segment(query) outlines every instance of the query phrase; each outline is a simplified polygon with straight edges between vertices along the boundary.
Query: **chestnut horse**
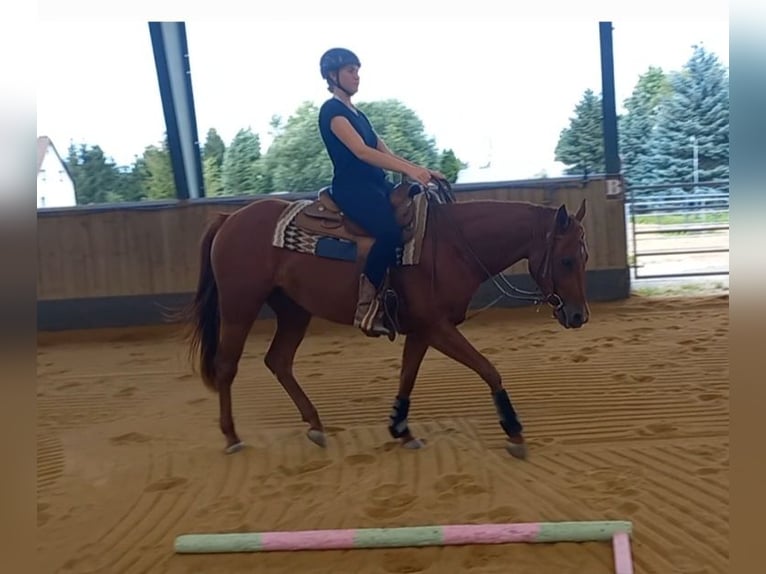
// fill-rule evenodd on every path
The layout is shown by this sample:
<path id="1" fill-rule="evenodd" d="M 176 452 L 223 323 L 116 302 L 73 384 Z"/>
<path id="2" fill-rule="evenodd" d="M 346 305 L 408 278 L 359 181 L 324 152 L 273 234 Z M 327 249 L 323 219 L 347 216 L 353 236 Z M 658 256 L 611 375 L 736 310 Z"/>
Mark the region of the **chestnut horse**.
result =
<path id="1" fill-rule="evenodd" d="M 513 457 L 526 458 L 527 448 L 518 418 L 499 372 L 458 330 L 473 297 L 482 283 L 491 278 L 502 290 L 503 271 L 526 257 L 529 271 L 542 293 L 528 300 L 552 305 L 554 318 L 565 328 L 579 328 L 589 320 L 589 310 L 586 298 L 585 269 L 588 253 L 581 223 L 585 214 L 585 199 L 572 217 L 563 205 L 557 208 L 524 202 L 499 200 L 433 201 L 434 194 L 426 188 L 428 207 L 419 263 L 407 266 L 396 264 L 389 274 L 389 287 L 398 295 L 397 328 L 405 337 L 398 390 L 388 424 L 390 434 L 408 448 L 420 448 L 424 443 L 413 435 L 407 423 L 410 400 L 420 365 L 429 346 L 473 370 L 488 385 L 502 428 L 507 436 L 506 448 Z M 229 214 L 220 214 L 207 226 L 201 241 L 201 264 L 196 295 L 185 312 L 190 325 L 190 356 L 197 362 L 205 386 L 219 395 L 220 429 L 225 437 L 227 454 L 236 452 L 243 446 L 233 424 L 231 389 L 248 334 L 264 303 L 276 314 L 276 331 L 263 360 L 294 403 L 308 429 L 308 438 L 320 446 L 326 446 L 323 424 L 316 409 L 293 374 L 294 357 L 313 316 L 352 326 L 362 262 L 334 259 L 273 246 L 273 238 L 278 219 L 293 202 L 271 196 L 253 202 Z M 393 192 L 398 201 L 421 192 L 420 186 L 402 183 Z"/>

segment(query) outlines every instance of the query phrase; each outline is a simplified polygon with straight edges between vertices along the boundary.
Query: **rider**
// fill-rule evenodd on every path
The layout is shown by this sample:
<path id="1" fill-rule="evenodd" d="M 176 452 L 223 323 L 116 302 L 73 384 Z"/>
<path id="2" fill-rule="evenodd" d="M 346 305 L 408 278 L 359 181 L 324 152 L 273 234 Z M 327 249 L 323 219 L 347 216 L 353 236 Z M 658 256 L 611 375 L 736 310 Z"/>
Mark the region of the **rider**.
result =
<path id="1" fill-rule="evenodd" d="M 320 60 L 321 74 L 333 96 L 322 105 L 319 112 L 319 130 L 334 169 L 331 190 L 332 198 L 345 214 L 374 237 L 375 241 L 369 253 L 360 282 L 354 325 L 370 336 L 392 335 L 383 318 L 383 310 L 380 301 L 380 292 L 388 268 L 396 262 L 397 249 L 402 246 L 402 231 L 396 220 L 390 201 L 390 194 L 394 186 L 386 177 L 384 170 L 399 172 L 425 186 L 434 178 L 445 179 L 441 173 L 414 164 L 394 154 L 377 134 L 366 116 L 351 103 L 351 98 L 358 90 L 360 61 L 354 53 L 345 48 L 332 48 L 323 54 Z"/>

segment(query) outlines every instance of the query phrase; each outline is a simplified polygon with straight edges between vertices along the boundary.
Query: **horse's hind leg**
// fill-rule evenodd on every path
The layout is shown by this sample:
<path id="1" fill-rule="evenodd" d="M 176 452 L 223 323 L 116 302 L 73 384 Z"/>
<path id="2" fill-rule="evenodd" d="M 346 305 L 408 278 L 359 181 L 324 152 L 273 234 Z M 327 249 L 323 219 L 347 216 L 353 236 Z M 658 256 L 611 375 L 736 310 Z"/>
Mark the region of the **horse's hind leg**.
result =
<path id="1" fill-rule="evenodd" d="M 215 371 L 216 387 L 219 396 L 220 418 L 220 428 L 226 439 L 226 453 L 230 454 L 239 451 L 243 446 L 236 432 L 233 418 L 231 388 L 238 371 L 238 367 L 249 333 L 267 296 L 264 288 L 262 294 L 252 295 L 246 292 L 238 293 L 239 298 L 233 297 L 231 292 L 226 293 L 231 299 L 221 294 L 221 316 L 220 335 L 218 347 L 215 357 Z M 229 301 L 240 301 L 239 305 L 233 305 Z"/>
<path id="2" fill-rule="evenodd" d="M 234 423 L 232 410 L 231 387 L 238 370 L 238 365 L 249 333 L 255 317 L 253 319 L 234 323 L 222 320 L 220 332 L 220 342 L 215 358 L 216 387 L 218 391 L 220 412 L 220 428 L 226 439 L 226 453 L 231 454 L 241 449 L 243 445 L 236 432 Z"/>
<path id="3" fill-rule="evenodd" d="M 277 315 L 277 328 L 269 349 L 264 359 L 266 366 L 276 377 L 294 403 L 301 415 L 303 421 L 309 423 L 308 438 L 320 446 L 325 446 L 326 442 L 323 426 L 315 407 L 303 390 L 293 374 L 293 366 L 295 355 L 300 344 L 304 338 L 311 319 L 311 314 L 280 291 L 275 291 L 267 301 Z"/>

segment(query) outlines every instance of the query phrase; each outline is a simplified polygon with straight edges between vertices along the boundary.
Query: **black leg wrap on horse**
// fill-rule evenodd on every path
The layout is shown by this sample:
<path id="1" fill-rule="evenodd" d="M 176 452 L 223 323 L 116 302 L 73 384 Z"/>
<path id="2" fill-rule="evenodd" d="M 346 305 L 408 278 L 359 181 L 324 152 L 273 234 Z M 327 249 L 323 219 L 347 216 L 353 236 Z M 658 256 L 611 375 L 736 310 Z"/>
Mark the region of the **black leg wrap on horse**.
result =
<path id="1" fill-rule="evenodd" d="M 409 399 L 397 397 L 394 403 L 390 417 L 389 431 L 392 437 L 396 439 L 400 438 L 409 432 L 408 425 L 408 415 L 410 403 Z"/>
<path id="2" fill-rule="evenodd" d="M 509 397 L 505 388 L 493 393 L 493 400 L 496 407 L 499 418 L 500 424 L 507 435 L 512 436 L 522 433 L 523 427 L 518 419 Z"/>

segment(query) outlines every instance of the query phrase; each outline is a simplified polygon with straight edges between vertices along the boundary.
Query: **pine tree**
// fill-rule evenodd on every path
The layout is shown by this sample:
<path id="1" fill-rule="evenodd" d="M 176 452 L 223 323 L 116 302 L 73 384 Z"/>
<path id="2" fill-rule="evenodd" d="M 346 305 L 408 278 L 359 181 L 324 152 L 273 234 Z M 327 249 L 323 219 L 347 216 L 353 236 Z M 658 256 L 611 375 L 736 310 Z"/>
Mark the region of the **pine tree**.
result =
<path id="1" fill-rule="evenodd" d="M 133 169 L 139 173 L 147 192 L 147 197 L 152 200 L 167 199 L 173 199 L 177 197 L 175 178 L 170 155 L 168 138 L 166 133 L 161 142 L 146 147 L 142 156 L 136 163 Z"/>
<path id="2" fill-rule="evenodd" d="M 109 203 L 121 200 L 120 193 L 123 181 L 115 163 L 111 158 L 106 156 L 100 146 L 82 144 L 78 146 L 71 144 L 68 150 L 67 165 L 73 177 L 77 204 L 84 205 L 98 203 Z"/>
<path id="3" fill-rule="evenodd" d="M 570 120 L 570 125 L 561 132 L 559 140 L 555 149 L 555 160 L 563 163 L 568 166 L 564 171 L 568 174 L 592 174 L 605 172 L 605 158 L 603 138 L 603 117 L 601 97 L 595 94 L 592 90 L 588 89 L 575 107 L 574 115 Z"/>
<path id="4" fill-rule="evenodd" d="M 619 130 L 621 166 L 627 183 L 638 185 L 647 183 L 651 178 L 648 169 L 648 161 L 651 155 L 650 140 L 652 132 L 657 124 L 657 117 L 660 106 L 672 93 L 672 87 L 666 75 L 661 68 L 650 67 L 647 71 L 639 77 L 638 81 L 631 95 L 624 103 L 627 114 L 620 118 Z"/>
<path id="5" fill-rule="evenodd" d="M 218 168 L 222 168 L 226 148 L 225 144 L 215 128 L 210 128 L 207 133 L 202 152 L 202 156 L 203 162 L 209 158 Z"/>
<path id="6" fill-rule="evenodd" d="M 203 147 L 202 154 L 203 174 L 205 195 L 209 197 L 223 195 L 223 181 L 222 177 L 223 165 L 226 149 L 225 143 L 214 128 L 210 128 L 207 133 L 206 140 Z"/>
<path id="7" fill-rule="evenodd" d="M 223 193 L 227 195 L 245 195 L 263 193 L 259 182 L 261 150 L 259 136 L 249 128 L 239 130 L 230 145 L 226 150 L 223 163 Z"/>
<path id="8" fill-rule="evenodd" d="M 653 183 L 693 182 L 695 177 L 693 158 L 694 144 L 696 139 L 698 162 L 697 177 L 700 182 L 724 179 L 729 177 L 729 96 L 728 73 L 717 57 L 700 46 L 694 46 L 692 55 L 681 71 L 671 75 L 672 96 L 663 102 L 658 113 L 657 124 L 650 140 L 652 155 L 648 163 L 651 172 L 649 176 Z"/>

